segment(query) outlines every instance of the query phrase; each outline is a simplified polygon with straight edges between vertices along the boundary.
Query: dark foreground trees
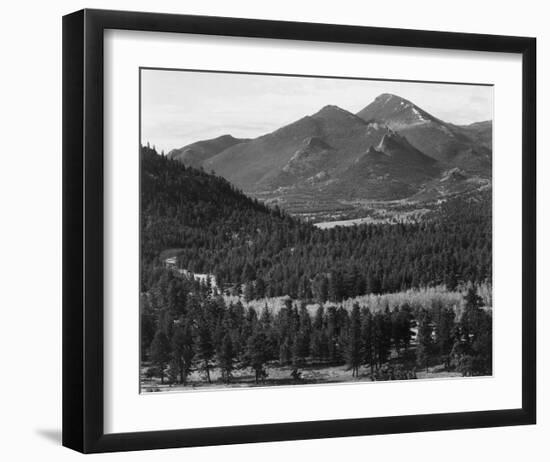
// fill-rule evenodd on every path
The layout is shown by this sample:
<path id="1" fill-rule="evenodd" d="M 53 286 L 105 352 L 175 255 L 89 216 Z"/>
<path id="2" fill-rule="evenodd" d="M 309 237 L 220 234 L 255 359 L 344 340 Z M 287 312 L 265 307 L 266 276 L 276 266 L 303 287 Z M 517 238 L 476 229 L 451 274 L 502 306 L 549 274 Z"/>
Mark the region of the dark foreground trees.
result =
<path id="1" fill-rule="evenodd" d="M 211 383 L 211 377 L 210 372 L 213 366 L 212 360 L 214 359 L 215 347 L 213 340 L 213 333 L 207 321 L 204 318 L 199 322 L 197 340 L 197 356 L 199 360 L 199 367 L 204 373 L 208 382 Z"/>
<path id="2" fill-rule="evenodd" d="M 266 377 L 266 372 L 264 368 L 268 356 L 267 347 L 267 337 L 265 333 L 261 331 L 257 331 L 251 335 L 248 341 L 246 353 L 246 363 L 254 370 L 255 376 L 255 383 L 258 383 Z"/>
<path id="3" fill-rule="evenodd" d="M 368 307 L 355 304 L 349 313 L 342 306 L 322 305 L 310 312 L 306 305 L 288 299 L 283 307 L 275 313 L 264 307 L 259 316 L 254 308 L 245 308 L 240 302 L 227 305 L 220 296 L 213 296 L 207 284 L 197 285 L 191 278 L 160 274 L 148 299 L 150 316 L 154 318 L 155 333 L 149 347 L 142 352 L 143 357 L 152 368 L 150 372 L 164 383 L 166 376 L 172 382 L 187 384 L 192 371 L 200 371 L 207 383 L 219 380 L 227 383 L 238 380 L 246 368 L 253 370 L 255 383 L 275 381 L 275 377 L 269 377 L 269 368 L 288 366 L 288 380 L 292 379 L 290 370 L 347 365 L 353 378 L 365 375 L 377 380 L 401 379 L 414 377 L 417 370 L 428 372 L 432 366 L 457 371 L 466 376 L 491 374 L 492 370 L 492 317 L 473 287 L 465 294 L 463 305 L 458 312 L 435 303 L 429 306 L 413 308 L 406 304 L 372 312 Z M 185 305 L 179 307 L 152 295 L 157 291 L 157 284 L 164 286 L 167 280 L 174 290 L 188 295 L 175 299 Z"/>
<path id="4" fill-rule="evenodd" d="M 230 334 L 226 333 L 223 338 L 218 356 L 218 365 L 221 371 L 222 376 L 222 380 L 227 383 L 231 381 L 231 375 L 235 365 L 236 354 L 232 339 Z"/>
<path id="5" fill-rule="evenodd" d="M 187 321 L 176 327 L 174 331 L 171 344 L 172 348 L 172 354 L 173 360 L 178 371 L 179 371 L 180 383 L 185 384 L 188 376 L 192 370 L 193 364 L 193 360 L 195 356 L 195 348 L 193 339 L 194 335 L 192 324 L 188 319 Z"/>
<path id="6" fill-rule="evenodd" d="M 491 313 L 483 309 L 481 297 L 479 297 L 474 288 L 470 288 L 465 298 L 465 307 L 459 323 L 456 329 L 455 342 L 453 348 L 452 353 L 458 363 L 457 369 L 465 376 L 480 375 L 490 375 L 492 372 L 492 318 Z"/>
<path id="7" fill-rule="evenodd" d="M 429 361 L 434 351 L 434 345 L 432 317 L 430 313 L 427 310 L 423 309 L 419 311 L 418 320 L 418 329 L 416 345 L 416 361 L 418 366 L 425 369 L 428 372 Z"/>
<path id="8" fill-rule="evenodd" d="M 347 343 L 346 354 L 347 362 L 352 371 L 352 377 L 359 377 L 359 367 L 365 362 L 364 347 L 365 339 L 362 337 L 360 308 L 358 304 L 354 304 L 352 309 L 346 342 Z"/>
<path id="9" fill-rule="evenodd" d="M 171 354 L 171 348 L 167 335 L 161 330 L 156 332 L 150 348 L 150 356 L 152 364 L 155 366 L 157 373 L 160 377 L 163 384 L 164 382 L 165 370 L 170 360 Z"/>

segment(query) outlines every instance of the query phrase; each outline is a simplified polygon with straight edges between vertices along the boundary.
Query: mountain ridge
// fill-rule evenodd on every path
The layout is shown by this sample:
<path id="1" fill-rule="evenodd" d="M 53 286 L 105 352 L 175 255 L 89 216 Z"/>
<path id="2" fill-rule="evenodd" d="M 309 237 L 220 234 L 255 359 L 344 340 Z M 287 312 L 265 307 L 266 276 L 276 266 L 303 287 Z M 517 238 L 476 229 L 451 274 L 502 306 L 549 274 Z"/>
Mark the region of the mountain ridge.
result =
<path id="1" fill-rule="evenodd" d="M 492 164 L 492 120 L 463 125 L 454 125 L 443 121 L 406 99 L 390 93 L 382 93 L 356 114 L 332 104 L 326 105 L 314 113 L 253 139 L 237 139 L 229 135 L 197 142 L 180 149 L 177 154 L 170 152 L 169 157 L 216 173 L 254 197 L 284 206 L 291 210 L 306 210 L 319 207 L 330 208 L 346 207 L 359 201 L 380 200 L 436 200 L 459 191 L 467 191 L 490 184 Z M 444 172 L 457 168 L 462 173 L 442 182 Z"/>
<path id="2" fill-rule="evenodd" d="M 427 155 L 445 164 L 447 168 L 458 167 L 472 174 L 490 175 L 491 164 L 489 151 L 491 147 L 486 141 L 488 131 L 492 131 L 492 123 L 490 127 L 485 122 L 478 122 L 465 126 L 458 126 L 443 121 L 406 99 L 392 94 L 382 94 L 356 114 L 366 120 L 382 120 L 392 128 L 407 138 L 412 145 Z"/>
<path id="3" fill-rule="evenodd" d="M 189 166 L 196 167 L 200 167 L 207 159 L 232 146 L 249 140 L 236 138 L 229 134 L 226 134 L 210 139 L 198 141 L 176 149 L 172 150 L 167 154 L 168 158 L 177 160 Z"/>

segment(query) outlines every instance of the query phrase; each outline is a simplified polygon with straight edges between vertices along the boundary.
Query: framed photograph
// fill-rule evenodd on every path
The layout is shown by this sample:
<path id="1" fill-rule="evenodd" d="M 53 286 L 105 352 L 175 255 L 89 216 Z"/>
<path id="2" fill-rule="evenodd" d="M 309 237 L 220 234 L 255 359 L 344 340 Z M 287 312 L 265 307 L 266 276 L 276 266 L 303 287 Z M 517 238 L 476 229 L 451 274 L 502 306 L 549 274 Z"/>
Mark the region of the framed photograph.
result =
<path id="1" fill-rule="evenodd" d="M 63 17 L 63 445 L 85 453 L 534 424 L 536 419 L 535 257 L 536 43 L 534 38 L 84 9 Z"/>

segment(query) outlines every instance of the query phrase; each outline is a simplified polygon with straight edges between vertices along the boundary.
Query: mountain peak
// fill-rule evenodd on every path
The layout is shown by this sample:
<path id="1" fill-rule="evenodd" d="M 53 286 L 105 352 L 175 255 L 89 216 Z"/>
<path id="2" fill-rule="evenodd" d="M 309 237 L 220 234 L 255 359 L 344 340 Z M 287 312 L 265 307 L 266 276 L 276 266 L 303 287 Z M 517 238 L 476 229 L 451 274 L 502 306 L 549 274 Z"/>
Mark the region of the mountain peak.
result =
<path id="1" fill-rule="evenodd" d="M 436 120 L 435 118 L 408 100 L 399 96 L 389 93 L 383 93 L 376 97 L 373 102 L 360 111 L 357 115 L 364 120 L 380 120 L 392 127 L 398 129 L 404 126 L 408 126 L 422 124 Z"/>
<path id="2" fill-rule="evenodd" d="M 397 95 L 390 93 L 382 93 L 375 98 L 375 101 L 383 101 L 387 103 L 393 100 L 410 102 Z"/>
<path id="3" fill-rule="evenodd" d="M 416 105 L 410 101 L 398 95 L 390 93 L 382 93 L 375 98 L 374 101 L 384 104 L 389 104 L 393 105 L 400 104 L 398 105 L 404 104 L 402 105 L 408 104 L 416 107 Z"/>
<path id="4" fill-rule="evenodd" d="M 237 140 L 237 138 L 236 138 L 230 134 L 224 134 L 220 136 L 219 136 L 213 139 L 216 140 L 220 140 L 218 141 L 224 140 L 228 140 L 226 141 L 233 140 Z"/>
<path id="5" fill-rule="evenodd" d="M 240 143 L 249 141 L 250 140 L 236 138 L 229 134 L 225 134 L 214 138 L 200 141 L 184 146 L 180 148 L 171 150 L 168 154 L 168 158 L 177 160 L 189 166 L 198 167 L 202 166 L 204 162 L 226 149 Z"/>
<path id="6" fill-rule="evenodd" d="M 315 119 L 321 119 L 331 121 L 338 119 L 344 119 L 356 121 L 363 123 L 365 122 L 352 113 L 335 105 L 326 105 L 316 113 L 311 116 Z"/>
<path id="7" fill-rule="evenodd" d="M 323 106 L 318 113 L 329 112 L 337 111 L 344 112 L 348 112 L 336 105 L 329 104 L 324 106 Z"/>

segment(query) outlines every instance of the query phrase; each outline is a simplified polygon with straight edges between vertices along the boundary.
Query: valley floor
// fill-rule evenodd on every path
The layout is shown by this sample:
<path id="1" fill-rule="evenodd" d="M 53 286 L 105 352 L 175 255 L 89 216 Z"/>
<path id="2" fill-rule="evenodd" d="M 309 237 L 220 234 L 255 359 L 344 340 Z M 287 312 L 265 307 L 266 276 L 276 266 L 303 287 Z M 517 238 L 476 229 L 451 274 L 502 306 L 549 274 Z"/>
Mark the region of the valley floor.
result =
<path id="1" fill-rule="evenodd" d="M 221 379 L 219 370 L 215 369 L 211 372 L 212 383 L 207 383 L 202 374 L 195 372 L 190 375 L 187 385 L 162 383 L 159 378 L 143 379 L 141 383 L 141 392 L 176 392 L 205 389 L 255 387 L 286 386 L 341 383 L 369 382 L 376 381 L 370 374 L 370 369 L 362 366 L 359 371 L 359 377 L 352 377 L 352 372 L 346 365 L 334 366 L 327 365 L 315 366 L 307 366 L 298 369 L 302 377 L 298 380 L 292 379 L 293 366 L 281 366 L 275 365 L 266 367 L 268 376 L 263 382 L 255 383 L 254 373 L 251 368 L 234 371 L 231 383 L 224 383 Z M 415 371 L 416 379 L 455 378 L 463 376 L 458 372 L 445 370 L 444 365 L 440 364 L 428 368 L 428 371 L 422 370 Z M 390 379 L 379 379 L 385 381 Z"/>

